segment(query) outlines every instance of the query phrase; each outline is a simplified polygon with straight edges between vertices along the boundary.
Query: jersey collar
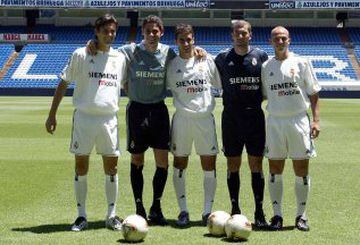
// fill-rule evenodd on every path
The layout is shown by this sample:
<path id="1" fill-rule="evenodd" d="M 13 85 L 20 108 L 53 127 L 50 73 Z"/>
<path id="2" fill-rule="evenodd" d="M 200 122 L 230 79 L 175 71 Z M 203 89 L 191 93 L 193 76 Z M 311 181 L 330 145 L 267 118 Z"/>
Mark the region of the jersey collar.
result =
<path id="1" fill-rule="evenodd" d="M 143 39 L 140 44 L 141 45 L 139 45 L 142 50 L 147 51 L 145 47 L 145 42 Z M 159 52 L 161 50 L 162 46 L 161 42 L 160 44 L 159 42 L 156 50 L 154 53 Z"/>

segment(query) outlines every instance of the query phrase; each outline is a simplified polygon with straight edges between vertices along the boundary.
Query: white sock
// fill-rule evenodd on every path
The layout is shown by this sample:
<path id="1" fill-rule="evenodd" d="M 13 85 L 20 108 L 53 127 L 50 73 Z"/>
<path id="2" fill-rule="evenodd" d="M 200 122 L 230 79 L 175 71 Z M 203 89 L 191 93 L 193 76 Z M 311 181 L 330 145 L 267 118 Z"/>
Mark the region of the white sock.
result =
<path id="1" fill-rule="evenodd" d="M 186 196 L 185 181 L 185 169 L 181 170 L 174 167 L 173 170 L 173 184 L 174 186 L 178 204 L 180 211 L 184 211 L 188 212 Z"/>
<path id="2" fill-rule="evenodd" d="M 216 174 L 215 170 L 211 171 L 204 171 L 204 178 L 203 182 L 204 188 L 204 210 L 203 214 L 206 214 L 211 213 L 212 208 L 214 200 L 217 183 Z"/>
<path id="3" fill-rule="evenodd" d="M 87 175 L 81 176 L 76 176 L 78 175 L 75 176 L 74 187 L 75 195 L 77 204 L 78 216 L 79 217 L 87 217 L 86 214 L 86 209 L 85 205 L 87 193 Z"/>
<path id="4" fill-rule="evenodd" d="M 108 207 L 107 217 L 114 217 L 116 214 L 116 204 L 118 192 L 118 175 L 116 174 L 114 175 L 105 175 L 105 189 Z"/>
<path id="5" fill-rule="evenodd" d="M 310 190 L 310 178 L 309 176 L 301 177 L 296 176 L 295 181 L 295 192 L 297 203 L 297 213 L 296 217 L 300 215 L 304 217 L 305 219 L 305 213 L 306 205 L 308 198 L 308 194 Z"/>
<path id="6" fill-rule="evenodd" d="M 274 216 L 277 215 L 282 217 L 282 206 L 281 208 L 282 203 L 283 191 L 283 186 L 282 175 L 269 174 L 269 190 L 270 196 L 272 203 L 273 210 L 274 214 Z"/>

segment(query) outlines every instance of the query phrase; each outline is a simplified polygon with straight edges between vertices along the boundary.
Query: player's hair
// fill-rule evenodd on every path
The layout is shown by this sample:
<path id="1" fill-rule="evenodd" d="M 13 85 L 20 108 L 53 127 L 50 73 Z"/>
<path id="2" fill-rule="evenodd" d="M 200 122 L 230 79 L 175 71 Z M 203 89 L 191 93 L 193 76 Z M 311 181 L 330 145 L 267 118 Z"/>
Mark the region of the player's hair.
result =
<path id="1" fill-rule="evenodd" d="M 283 26 L 278 26 L 274 27 L 271 31 L 271 37 L 272 39 L 274 32 L 279 29 L 280 29 L 286 32 L 288 36 L 288 38 L 290 38 L 290 34 L 288 30 L 288 29 Z"/>
<path id="2" fill-rule="evenodd" d="M 98 30 L 103 26 L 109 23 L 115 23 L 117 29 L 118 25 L 118 22 L 115 17 L 114 15 L 107 13 L 97 19 L 95 22 L 95 29 Z"/>
<path id="3" fill-rule="evenodd" d="M 192 25 L 188 24 L 181 23 L 177 25 L 175 29 L 175 39 L 177 39 L 178 35 L 184 33 L 188 33 L 194 35 L 194 31 Z"/>
<path id="4" fill-rule="evenodd" d="M 248 32 L 251 33 L 252 33 L 252 29 L 251 25 L 248 21 L 242 20 L 232 20 L 231 23 L 231 30 L 234 31 L 235 27 L 239 25 L 241 26 L 245 26 L 243 27 L 247 28 Z"/>
<path id="5" fill-rule="evenodd" d="M 143 21 L 142 25 L 142 29 L 144 29 L 145 25 L 149 23 L 153 23 L 157 25 L 160 29 L 161 33 L 162 32 L 164 31 L 164 27 L 162 19 L 159 17 L 154 15 L 150 15 L 146 17 Z"/>

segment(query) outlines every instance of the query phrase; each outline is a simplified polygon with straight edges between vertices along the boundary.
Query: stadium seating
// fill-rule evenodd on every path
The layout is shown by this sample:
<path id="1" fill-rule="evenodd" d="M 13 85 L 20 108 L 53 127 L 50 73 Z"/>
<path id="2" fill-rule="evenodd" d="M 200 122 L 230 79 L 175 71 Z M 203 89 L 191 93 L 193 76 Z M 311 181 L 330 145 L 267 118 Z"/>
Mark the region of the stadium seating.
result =
<path id="1" fill-rule="evenodd" d="M 360 45 L 360 28 L 349 28 L 348 30 L 351 41 L 355 44 Z M 359 59 L 360 59 L 359 55 L 358 58 Z"/>
<path id="2" fill-rule="evenodd" d="M 324 45 L 320 46 L 306 45 L 298 45 L 294 44 L 290 46 L 290 50 L 295 53 L 303 56 L 308 58 L 312 63 L 317 79 L 321 81 L 329 81 L 352 80 L 356 80 L 356 74 L 352 66 L 348 57 L 345 49 L 340 45 Z M 231 45 L 200 45 L 205 49 L 214 56 L 221 51 L 231 47 Z M 274 56 L 274 51 L 270 45 L 253 45 L 266 51 L 270 56 Z M 174 46 L 172 47 L 176 50 L 178 49 Z"/>
<path id="3" fill-rule="evenodd" d="M 24 26 L 0 26 L 0 33 L 16 33 L 20 34 L 22 33 L 26 33 L 26 27 Z"/>
<path id="4" fill-rule="evenodd" d="M 92 27 L 56 27 L 49 25 L 40 25 L 36 27 L 35 33 L 46 33 L 50 34 L 52 44 L 27 44 L 20 53 L 18 58 L 0 83 L 0 88 L 55 88 L 59 80 L 57 76 L 62 70 L 71 54 L 76 48 L 84 45 L 87 40 L 93 38 L 93 31 Z M 314 68 L 316 77 L 321 81 L 338 81 L 343 80 L 352 81 L 356 81 L 356 74 L 350 62 L 345 49 L 342 45 L 335 28 L 291 28 L 292 44 L 290 48 L 293 52 L 304 56 L 310 59 Z M 195 31 L 196 44 L 206 49 L 213 57 L 221 51 L 231 47 L 230 27 L 196 27 Z M 266 51 L 271 56 L 273 56 L 273 49 L 268 43 L 271 28 L 263 27 L 261 28 L 257 27 L 253 29 L 252 45 Z M 162 38 L 162 42 L 169 44 L 177 51 L 177 47 L 174 44 L 174 27 L 166 27 L 165 34 Z M 1 54 L 0 59 L 0 65 L 2 65 L 14 49 L 14 45 L 0 44 L 0 50 Z M 121 27 L 117 37 L 115 47 L 127 41 L 129 28 Z M 18 28 L 0 27 L 0 32 L 14 32 L 23 33 L 20 27 Z M 138 27 L 136 39 L 138 43 L 141 39 L 141 29 Z M 360 48 L 356 48 L 356 53 L 359 60 L 360 57 Z M 356 29 L 353 29 L 355 34 L 351 34 L 356 36 Z M 359 36 L 352 39 L 360 38 Z"/>
<path id="5" fill-rule="evenodd" d="M 2 68 L 8 59 L 11 54 L 13 53 L 14 49 L 14 45 L 12 44 L 0 44 L 0 69 Z"/>
<path id="6" fill-rule="evenodd" d="M 339 45 L 341 41 L 335 28 L 289 28 L 291 35 L 292 43 L 297 44 L 330 44 Z M 196 43 L 200 45 L 227 44 L 231 44 L 231 29 L 228 27 L 194 27 Z M 252 42 L 254 44 L 268 44 L 270 37 L 271 28 L 267 27 L 254 27 L 252 33 L 253 31 Z M 173 44 L 174 42 L 174 27 L 165 27 L 165 32 L 162 38 L 162 43 Z M 138 27 L 136 38 L 136 42 L 142 41 L 141 31 Z"/>
<path id="7" fill-rule="evenodd" d="M 55 88 L 59 80 L 60 79 L 56 76 L 60 74 L 71 54 L 80 45 L 76 44 L 28 44 L 20 53 L 18 58 L 8 72 L 0 84 L 0 87 L 5 88 L 30 88 L 34 87 L 39 88 Z"/>
<path id="8" fill-rule="evenodd" d="M 355 54 L 357 58 L 359 65 L 360 63 L 360 46 L 357 46 L 355 49 Z"/>

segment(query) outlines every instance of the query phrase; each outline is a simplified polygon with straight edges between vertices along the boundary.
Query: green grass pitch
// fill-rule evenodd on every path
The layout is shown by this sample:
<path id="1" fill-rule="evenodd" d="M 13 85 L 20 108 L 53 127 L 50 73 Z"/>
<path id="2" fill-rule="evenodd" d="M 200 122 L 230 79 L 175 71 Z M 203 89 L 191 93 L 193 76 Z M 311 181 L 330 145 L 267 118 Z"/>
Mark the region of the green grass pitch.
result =
<path id="1" fill-rule="evenodd" d="M 87 204 L 89 229 L 79 233 L 69 232 L 70 225 L 76 216 L 76 209 L 73 190 L 74 166 L 73 157 L 68 151 L 72 114 L 71 98 L 65 98 L 59 108 L 57 130 L 54 135 L 47 134 L 44 125 L 52 97 L 0 97 L 0 244 L 111 244 L 124 243 L 121 234 L 104 228 L 104 219 L 106 211 L 106 201 L 104 191 L 104 176 L 100 157 L 93 154 L 90 162 L 88 195 Z M 312 231 L 305 233 L 293 228 L 296 209 L 294 191 L 294 177 L 291 163 L 287 162 L 284 177 L 284 225 L 289 228 L 279 232 L 253 231 L 247 243 L 252 244 L 358 244 L 360 227 L 360 180 L 360 149 L 359 145 L 360 133 L 360 100 L 344 99 L 322 99 L 321 104 L 321 121 L 322 131 L 316 142 L 318 157 L 311 161 L 310 172 L 312 179 L 312 185 L 308 207 L 308 215 Z M 227 244 L 226 239 L 209 237 L 206 228 L 200 226 L 203 198 L 202 173 L 198 157 L 191 156 L 187 173 L 187 182 L 188 204 L 193 227 L 185 229 L 178 229 L 173 225 L 178 215 L 178 209 L 172 184 L 172 167 L 170 167 L 168 181 L 162 202 L 164 213 L 172 225 L 165 227 L 151 227 L 144 244 Z M 122 99 L 119 115 L 120 141 L 123 155 L 119 158 L 119 182 L 118 215 L 123 217 L 134 213 L 134 208 L 129 176 L 129 154 L 126 150 L 125 111 L 127 99 Z M 218 184 L 213 210 L 231 210 L 226 183 L 226 168 L 224 155 L 220 153 L 217 163 L 217 173 Z M 243 212 L 249 219 L 253 219 L 253 201 L 250 182 L 250 175 L 246 160 L 243 160 L 241 178 L 241 204 Z M 151 203 L 152 195 L 151 183 L 154 170 L 153 152 L 149 150 L 146 155 L 144 174 L 145 182 L 144 201 L 148 210 Z M 214 113 L 217 121 L 219 143 L 221 147 L 220 119 L 222 107 L 220 98 Z M 268 218 L 272 217 L 272 210 L 266 185 L 264 207 Z M 171 113 L 174 111 L 170 98 L 167 102 Z M 264 159 L 264 172 L 267 177 L 268 165 Z"/>

